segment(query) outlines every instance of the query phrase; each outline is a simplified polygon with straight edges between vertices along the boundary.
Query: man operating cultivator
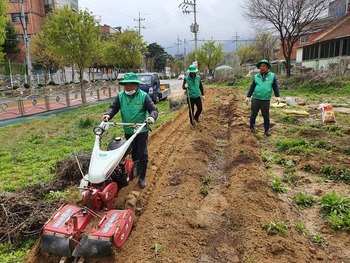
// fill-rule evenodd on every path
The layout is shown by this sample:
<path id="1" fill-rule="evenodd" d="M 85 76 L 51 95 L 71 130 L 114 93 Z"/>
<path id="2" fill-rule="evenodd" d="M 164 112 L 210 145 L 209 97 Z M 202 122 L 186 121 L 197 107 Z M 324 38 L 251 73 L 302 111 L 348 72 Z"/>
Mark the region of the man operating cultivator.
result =
<path id="1" fill-rule="evenodd" d="M 133 191 L 126 197 L 124 210 L 117 210 L 115 202 L 120 189 L 130 183 L 133 179 L 138 178 L 141 189 L 146 186 L 145 177 L 148 158 L 147 151 L 147 139 L 149 124 L 154 123 L 158 114 L 157 108 L 147 104 L 149 97 L 147 93 L 143 94 L 141 90 L 137 90 L 137 84 L 134 93 L 127 93 L 128 89 L 119 93 L 113 104 L 118 109 L 109 110 L 103 117 L 102 123 L 94 128 L 95 140 L 90 162 L 88 174 L 84 175 L 80 185 L 82 201 L 82 205 L 65 204 L 56 210 L 41 230 L 41 247 L 42 251 L 51 253 L 62 257 L 61 262 L 84 262 L 84 258 L 102 257 L 110 254 L 112 246 L 120 247 L 126 242 L 136 217 L 141 211 L 141 204 L 139 192 Z M 120 127 L 124 127 L 126 140 L 120 137 L 114 138 L 108 145 L 107 150 L 101 150 L 101 140 L 111 127 Z M 121 109 L 123 122 L 118 123 L 107 121 L 117 113 Z M 137 83 L 133 73 L 126 75 L 126 83 Z M 134 142 L 138 140 L 144 143 L 144 149 Z M 139 118 L 133 119 L 134 114 Z M 131 105 L 128 109 L 125 105 Z M 134 98 L 137 102 L 132 103 Z"/>

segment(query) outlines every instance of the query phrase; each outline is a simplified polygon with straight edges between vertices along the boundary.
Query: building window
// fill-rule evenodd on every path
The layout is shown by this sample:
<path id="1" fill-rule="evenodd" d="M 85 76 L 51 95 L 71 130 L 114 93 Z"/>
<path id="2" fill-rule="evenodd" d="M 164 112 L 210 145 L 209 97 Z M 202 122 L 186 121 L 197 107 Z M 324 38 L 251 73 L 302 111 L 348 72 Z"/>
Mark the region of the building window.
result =
<path id="1" fill-rule="evenodd" d="M 11 16 L 11 21 L 14 23 L 21 23 L 21 13 L 12 13 Z M 28 13 L 25 13 L 25 20 L 27 24 L 29 20 L 28 19 Z"/>
<path id="2" fill-rule="evenodd" d="M 309 41 L 309 36 L 301 36 L 300 39 L 300 43 L 308 43 Z"/>
<path id="3" fill-rule="evenodd" d="M 329 48 L 330 44 L 329 42 L 327 43 L 321 44 L 320 57 L 321 58 L 328 58 L 329 56 Z"/>

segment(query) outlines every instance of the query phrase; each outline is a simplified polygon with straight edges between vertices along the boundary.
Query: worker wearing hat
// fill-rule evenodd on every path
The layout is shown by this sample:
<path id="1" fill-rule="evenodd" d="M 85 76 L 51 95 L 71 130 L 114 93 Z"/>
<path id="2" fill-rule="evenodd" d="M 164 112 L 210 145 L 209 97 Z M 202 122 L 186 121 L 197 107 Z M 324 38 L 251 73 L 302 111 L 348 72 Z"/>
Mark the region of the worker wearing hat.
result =
<path id="1" fill-rule="evenodd" d="M 194 122 L 195 120 L 198 124 L 200 122 L 199 118 L 201 114 L 202 110 L 202 99 L 204 100 L 205 99 L 204 95 L 204 91 L 200 76 L 198 73 L 198 69 L 197 69 L 196 65 L 190 65 L 187 71 L 187 73 L 188 73 L 184 79 L 182 87 L 185 91 L 185 94 L 187 98 L 187 102 L 189 107 L 189 111 L 190 121 L 191 125 L 194 126 Z M 194 114 L 194 109 L 195 105 L 197 109 L 195 113 Z"/>
<path id="2" fill-rule="evenodd" d="M 264 133 L 266 136 L 270 136 L 269 128 L 270 124 L 269 112 L 270 106 L 270 102 L 273 91 L 278 103 L 280 102 L 280 95 L 277 80 L 275 74 L 269 71 L 271 65 L 269 61 L 265 59 L 263 59 L 257 63 L 256 66 L 261 71 L 254 76 L 252 83 L 249 90 L 247 94 L 246 101 L 247 105 L 251 99 L 250 131 L 254 133 L 255 131 L 255 122 L 260 109 L 264 120 Z"/>
<path id="3" fill-rule="evenodd" d="M 153 124 L 156 120 L 158 116 L 158 110 L 149 95 L 145 92 L 139 89 L 139 84 L 145 84 L 138 79 L 136 74 L 132 72 L 124 74 L 124 79 L 119 82 L 119 85 L 124 85 L 124 91 L 119 92 L 113 103 L 109 107 L 106 113 L 103 115 L 102 119 L 106 121 L 111 119 L 121 110 L 121 118 L 123 123 L 142 123 L 145 121 L 150 124 Z M 141 188 L 147 187 L 145 178 L 148 161 L 148 153 L 147 149 L 148 139 L 148 127 L 146 126 L 136 137 L 132 143 L 132 160 L 137 163 L 139 179 L 139 184 Z M 128 126 L 124 126 L 125 139 L 129 139 L 133 135 L 134 131 L 133 127 Z"/>

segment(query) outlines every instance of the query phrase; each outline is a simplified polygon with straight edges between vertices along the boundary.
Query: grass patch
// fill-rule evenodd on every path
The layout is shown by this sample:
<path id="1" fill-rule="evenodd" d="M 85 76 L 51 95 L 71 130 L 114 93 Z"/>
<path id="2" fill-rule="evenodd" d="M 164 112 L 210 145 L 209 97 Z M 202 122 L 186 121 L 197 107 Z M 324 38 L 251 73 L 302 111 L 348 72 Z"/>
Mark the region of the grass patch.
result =
<path id="1" fill-rule="evenodd" d="M 264 228 L 269 234 L 279 234 L 286 238 L 287 234 L 287 231 L 288 229 L 284 222 L 278 221 L 276 222 L 272 222 L 268 224 L 264 225 L 263 229 Z"/>
<path id="2" fill-rule="evenodd" d="M 350 231 L 350 198 L 345 197 L 341 194 L 337 194 L 333 191 L 332 193 L 324 195 L 319 201 L 319 204 L 321 208 L 322 214 L 331 227 L 336 230 L 345 230 Z"/>
<path id="3" fill-rule="evenodd" d="M 281 193 L 286 193 L 287 191 L 287 189 L 283 187 L 281 180 L 279 177 L 275 177 L 272 183 L 271 184 L 272 189 L 276 192 Z"/>
<path id="4" fill-rule="evenodd" d="M 343 167 L 339 167 L 330 165 L 326 165 L 319 170 L 319 174 L 320 173 L 328 179 L 333 181 L 337 181 L 347 183 L 345 184 L 350 184 L 350 169 Z"/>
<path id="5" fill-rule="evenodd" d="M 312 196 L 305 193 L 301 193 L 299 192 L 298 194 L 297 192 L 293 198 L 294 203 L 298 205 L 299 208 L 304 209 L 312 207 L 313 203 L 317 202 L 316 201 Z"/>
<path id="6" fill-rule="evenodd" d="M 311 154 L 310 143 L 304 138 L 290 139 L 286 138 L 288 139 L 281 139 L 276 142 L 276 147 L 277 151 L 282 152 L 284 152 L 288 154 L 301 154 L 307 156 Z"/>

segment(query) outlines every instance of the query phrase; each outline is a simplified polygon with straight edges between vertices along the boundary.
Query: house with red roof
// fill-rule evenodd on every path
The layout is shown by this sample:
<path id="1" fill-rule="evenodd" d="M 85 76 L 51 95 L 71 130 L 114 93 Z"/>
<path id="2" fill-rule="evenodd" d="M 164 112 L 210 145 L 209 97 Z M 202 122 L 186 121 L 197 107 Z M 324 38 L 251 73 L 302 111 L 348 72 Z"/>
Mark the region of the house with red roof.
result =
<path id="1" fill-rule="evenodd" d="M 304 68 L 320 69 L 324 69 L 329 68 L 330 65 L 339 63 L 342 58 L 350 57 L 350 9 L 348 12 L 333 24 L 327 28 L 323 30 L 314 38 L 309 42 L 302 45 L 298 46 L 296 54 L 296 64 Z"/>

